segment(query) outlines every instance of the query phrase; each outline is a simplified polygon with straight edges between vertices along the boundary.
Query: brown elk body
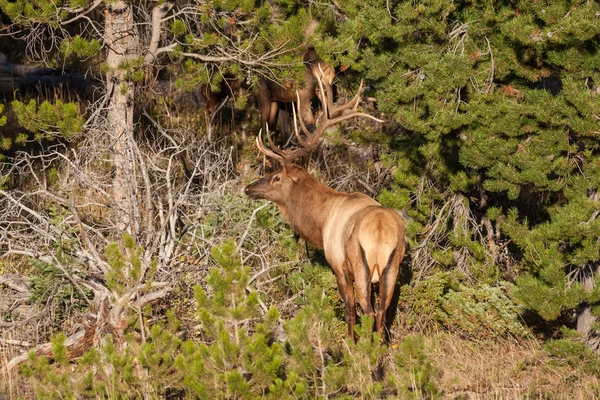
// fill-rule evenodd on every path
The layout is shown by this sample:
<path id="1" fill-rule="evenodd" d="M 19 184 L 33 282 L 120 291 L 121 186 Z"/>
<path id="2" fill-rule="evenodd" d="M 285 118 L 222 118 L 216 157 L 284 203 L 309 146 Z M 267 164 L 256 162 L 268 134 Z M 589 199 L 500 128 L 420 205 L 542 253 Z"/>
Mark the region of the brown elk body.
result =
<path id="1" fill-rule="evenodd" d="M 376 201 L 361 193 L 342 193 L 318 182 L 303 168 L 290 162 L 304 154 L 315 145 L 326 128 L 347 118 L 368 115 L 354 112 L 332 119 L 326 117 L 328 109 L 334 114 L 358 103 L 360 90 L 354 100 L 348 104 L 334 109 L 331 102 L 326 102 L 324 113 L 325 123 L 320 124 L 314 133 L 309 133 L 300 119 L 305 138 L 296 132 L 298 142 L 304 147 L 296 150 L 282 150 L 275 147 L 269 138 L 271 150 L 265 146 L 259 136 L 257 143 L 261 152 L 282 162 L 282 169 L 272 173 L 246 187 L 244 192 L 253 199 L 265 199 L 274 202 L 289 221 L 293 229 L 312 245 L 324 249 L 325 256 L 336 277 L 338 286 L 345 304 L 345 315 L 349 336 L 354 337 L 355 309 L 354 281 L 357 299 L 364 313 L 374 317 L 371 292 L 373 283 L 379 283 L 379 305 L 376 322 L 376 330 L 382 335 L 385 324 L 385 313 L 391 302 L 400 265 L 405 253 L 404 224 L 398 213 L 382 206 Z"/>
<path id="2" fill-rule="evenodd" d="M 371 299 L 371 291 L 372 283 L 379 283 L 380 304 L 378 309 L 376 326 L 379 333 L 383 332 L 386 311 L 392 299 L 400 263 L 405 253 L 403 220 L 397 213 L 382 206 L 370 197 L 360 193 L 347 194 L 339 192 L 322 184 L 312 177 L 304 168 L 292 164 L 257 181 L 246 187 L 245 193 L 253 199 L 266 199 L 274 202 L 289 221 L 292 228 L 312 245 L 324 249 L 325 256 L 336 277 L 339 289 L 345 304 L 345 317 L 348 328 L 348 334 L 352 337 L 355 320 L 355 300 L 352 283 L 355 283 L 356 297 L 365 314 L 375 317 Z"/>
<path id="3" fill-rule="evenodd" d="M 276 120 L 280 102 L 285 103 L 290 103 L 295 102 L 300 105 L 298 113 L 302 121 L 306 124 L 315 124 L 314 116 L 312 112 L 310 103 L 314 98 L 316 94 L 322 102 L 316 79 L 320 79 L 325 85 L 328 97 L 333 98 L 333 92 L 332 85 L 335 77 L 335 73 L 332 67 L 318 57 L 314 49 L 311 46 L 305 53 L 303 59 L 305 67 L 304 74 L 304 84 L 302 88 L 296 92 L 291 88 L 271 80 L 263 78 L 260 79 L 257 92 L 258 104 L 261 116 L 261 125 L 264 130 L 268 126 L 272 127 L 276 125 Z"/>

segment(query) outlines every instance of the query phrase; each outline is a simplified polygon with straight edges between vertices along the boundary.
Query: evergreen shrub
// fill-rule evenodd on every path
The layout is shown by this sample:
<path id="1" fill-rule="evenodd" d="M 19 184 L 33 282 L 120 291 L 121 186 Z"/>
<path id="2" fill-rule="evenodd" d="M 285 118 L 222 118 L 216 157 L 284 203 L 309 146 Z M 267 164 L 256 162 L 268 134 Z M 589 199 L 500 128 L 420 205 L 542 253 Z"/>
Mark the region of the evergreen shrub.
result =
<path id="1" fill-rule="evenodd" d="M 401 299 L 406 310 L 404 321 L 410 329 L 425 330 L 441 327 L 468 337 L 480 339 L 489 339 L 503 337 L 521 337 L 528 336 L 529 332 L 520 317 L 521 308 L 510 298 L 509 294 L 513 286 L 505 281 L 493 286 L 486 284 L 466 285 L 459 282 L 457 278 L 450 273 L 438 273 L 412 286 L 404 286 L 401 290 Z"/>

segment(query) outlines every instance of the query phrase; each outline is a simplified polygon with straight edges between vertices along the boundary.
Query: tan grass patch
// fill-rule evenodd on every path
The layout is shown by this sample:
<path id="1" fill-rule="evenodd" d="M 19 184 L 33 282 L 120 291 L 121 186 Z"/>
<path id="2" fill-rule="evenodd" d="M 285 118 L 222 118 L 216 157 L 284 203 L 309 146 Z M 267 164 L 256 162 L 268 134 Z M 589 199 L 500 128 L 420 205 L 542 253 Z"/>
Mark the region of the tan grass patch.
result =
<path id="1" fill-rule="evenodd" d="M 439 332 L 427 334 L 425 339 L 427 355 L 432 362 L 439 374 L 435 382 L 443 398 L 462 399 L 533 399 L 541 398 L 562 399 L 592 399 L 600 396 L 600 381 L 597 377 L 552 359 L 539 342 L 532 339 L 507 339 L 496 341 L 472 341 L 453 334 Z"/>
<path id="2" fill-rule="evenodd" d="M 19 398 L 28 399 L 33 398 L 33 394 L 25 382 L 23 378 L 19 373 L 19 369 L 15 368 L 9 371 L 7 367 L 10 360 L 22 352 L 23 348 L 14 344 L 23 340 L 10 332 L 2 332 L 0 329 L 0 399 L 14 399 Z"/>

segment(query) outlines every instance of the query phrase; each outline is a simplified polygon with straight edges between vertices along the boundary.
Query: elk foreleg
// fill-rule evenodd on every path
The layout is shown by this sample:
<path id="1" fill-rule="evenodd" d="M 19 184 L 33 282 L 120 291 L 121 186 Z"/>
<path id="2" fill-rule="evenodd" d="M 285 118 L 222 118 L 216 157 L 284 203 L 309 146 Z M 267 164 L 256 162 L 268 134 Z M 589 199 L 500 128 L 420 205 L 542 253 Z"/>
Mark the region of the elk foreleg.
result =
<path id="1" fill-rule="evenodd" d="M 279 105 L 277 102 L 273 101 L 270 104 L 268 122 L 270 129 L 274 130 L 276 129 L 277 117 L 279 109 Z"/>
<path id="2" fill-rule="evenodd" d="M 263 133 L 265 133 L 267 124 L 270 124 L 271 98 L 271 94 L 269 90 L 267 82 L 263 78 L 259 82 L 257 93 L 257 101 L 259 109 L 261 116 L 261 128 L 263 129 Z"/>

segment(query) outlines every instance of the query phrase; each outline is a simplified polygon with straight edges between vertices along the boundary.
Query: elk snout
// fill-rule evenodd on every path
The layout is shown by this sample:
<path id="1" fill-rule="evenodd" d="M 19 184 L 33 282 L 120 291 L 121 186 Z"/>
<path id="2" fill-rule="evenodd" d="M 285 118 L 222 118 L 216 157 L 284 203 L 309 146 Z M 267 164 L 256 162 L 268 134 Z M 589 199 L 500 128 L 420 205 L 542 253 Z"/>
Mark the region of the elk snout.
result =
<path id="1" fill-rule="evenodd" d="M 244 189 L 244 193 L 252 199 L 254 200 L 261 199 L 261 191 L 257 184 L 259 182 L 256 182 L 249 185 Z"/>

